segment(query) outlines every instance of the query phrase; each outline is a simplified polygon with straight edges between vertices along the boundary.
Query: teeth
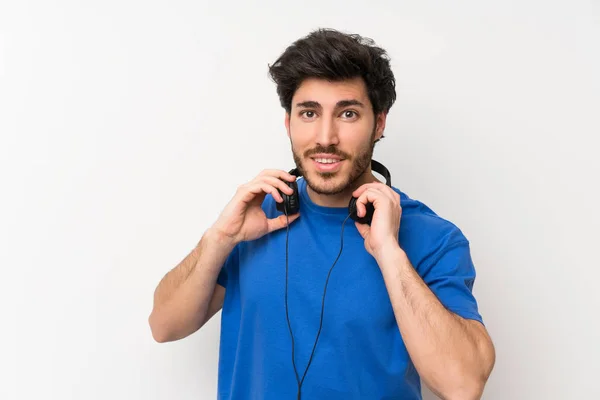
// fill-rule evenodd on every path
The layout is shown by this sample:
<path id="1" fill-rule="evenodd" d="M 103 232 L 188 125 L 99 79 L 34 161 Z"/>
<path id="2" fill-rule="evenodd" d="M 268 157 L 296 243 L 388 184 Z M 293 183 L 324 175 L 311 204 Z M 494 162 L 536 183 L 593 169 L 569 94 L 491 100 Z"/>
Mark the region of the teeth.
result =
<path id="1" fill-rule="evenodd" d="M 337 162 L 339 160 L 334 159 L 318 158 L 317 158 L 314 160 L 320 163 L 328 164 Z"/>

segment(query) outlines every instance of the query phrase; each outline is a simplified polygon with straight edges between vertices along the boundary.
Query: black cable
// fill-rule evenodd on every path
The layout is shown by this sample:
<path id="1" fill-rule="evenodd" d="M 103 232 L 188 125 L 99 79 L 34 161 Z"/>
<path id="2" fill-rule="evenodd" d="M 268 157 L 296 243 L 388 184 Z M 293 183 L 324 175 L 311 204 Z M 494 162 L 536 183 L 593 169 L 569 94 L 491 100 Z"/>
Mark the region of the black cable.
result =
<path id="1" fill-rule="evenodd" d="M 299 382 L 298 373 L 295 365 L 294 346 L 294 339 L 289 318 L 288 301 L 288 284 L 287 286 L 288 278 L 288 249 L 289 227 L 289 219 L 287 211 L 287 207 L 284 207 L 286 218 L 286 275 L 285 294 L 286 316 L 292 344 L 292 362 L 294 370 L 296 377 L 296 381 Z M 299 388 L 300 391 L 300 385 Z"/>
<path id="2" fill-rule="evenodd" d="M 320 318 L 320 325 L 306 369 L 301 380 L 299 380 L 297 369 L 295 363 L 295 356 L 294 339 L 289 317 L 288 302 L 288 272 L 289 236 L 289 218 L 286 207 L 283 208 L 286 216 L 286 272 L 285 295 L 285 304 L 287 321 L 292 343 L 292 362 L 298 386 L 298 391 L 297 400 L 301 400 L 301 388 L 309 368 L 311 364 L 320 335 L 322 329 L 324 312 L 325 299 L 328 283 L 333 269 L 342 253 L 343 247 L 343 235 L 345 223 L 350 216 L 350 214 L 345 218 L 342 224 L 340 243 L 340 250 L 333 264 L 330 268 L 326 281 L 323 294 Z"/>

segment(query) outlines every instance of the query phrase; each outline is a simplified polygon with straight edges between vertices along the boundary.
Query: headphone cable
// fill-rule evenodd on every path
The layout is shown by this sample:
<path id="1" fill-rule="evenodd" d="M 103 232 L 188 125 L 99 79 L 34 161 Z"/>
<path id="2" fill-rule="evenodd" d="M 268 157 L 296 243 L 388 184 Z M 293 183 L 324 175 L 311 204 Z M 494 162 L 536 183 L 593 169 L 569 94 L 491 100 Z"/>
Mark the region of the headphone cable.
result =
<path id="1" fill-rule="evenodd" d="M 309 368 L 311 364 L 320 335 L 322 329 L 324 312 L 325 299 L 328 282 L 334 267 L 341 255 L 343 248 L 343 235 L 345 224 L 350 216 L 350 214 L 345 218 L 342 224 L 340 243 L 340 250 L 335 260 L 328 273 L 324 289 L 322 300 L 319 329 L 315 340 L 311 354 L 305 370 L 301 380 L 299 378 L 295 362 L 295 347 L 294 338 L 289 317 L 288 302 L 288 275 L 289 269 L 288 265 L 289 243 L 289 219 L 287 207 L 284 207 L 284 211 L 286 216 L 286 271 L 285 294 L 285 302 L 287 322 L 291 338 L 292 348 L 292 362 L 298 386 L 297 400 L 301 400 L 301 388 Z"/>

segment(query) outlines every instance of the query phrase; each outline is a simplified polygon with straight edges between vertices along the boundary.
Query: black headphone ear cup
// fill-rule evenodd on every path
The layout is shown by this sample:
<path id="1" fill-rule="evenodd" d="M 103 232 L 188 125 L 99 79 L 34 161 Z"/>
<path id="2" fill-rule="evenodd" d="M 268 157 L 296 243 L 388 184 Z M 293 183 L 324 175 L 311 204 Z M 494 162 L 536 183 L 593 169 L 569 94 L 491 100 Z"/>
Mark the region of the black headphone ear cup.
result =
<path id="1" fill-rule="evenodd" d="M 374 205 L 370 202 L 366 204 L 366 213 L 363 217 L 359 217 L 357 211 L 356 203 L 358 198 L 352 197 L 349 203 L 348 209 L 350 216 L 353 220 L 363 224 L 367 224 L 370 225 L 372 220 L 373 215 L 375 210 Z"/>
<path id="2" fill-rule="evenodd" d="M 283 199 L 283 203 L 276 202 L 276 209 L 279 211 L 288 215 L 292 215 L 298 213 L 300 208 L 299 193 L 297 183 L 296 181 L 291 182 L 285 181 L 288 186 L 293 189 L 294 193 L 291 195 L 284 193 L 278 189 L 279 193 Z"/>

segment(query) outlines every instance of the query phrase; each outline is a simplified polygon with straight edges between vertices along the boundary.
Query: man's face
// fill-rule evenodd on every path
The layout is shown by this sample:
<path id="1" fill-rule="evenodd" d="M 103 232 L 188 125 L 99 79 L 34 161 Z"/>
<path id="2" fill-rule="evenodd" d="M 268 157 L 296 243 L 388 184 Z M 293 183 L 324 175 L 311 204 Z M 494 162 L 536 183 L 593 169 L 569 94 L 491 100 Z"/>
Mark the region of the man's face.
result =
<path id="1" fill-rule="evenodd" d="M 347 188 L 359 178 L 370 165 L 375 140 L 381 137 L 385 123 L 385 114 L 374 116 L 364 81 L 358 78 L 339 82 L 330 82 L 319 79 L 306 79 L 299 87 L 293 95 L 291 113 L 286 118 L 286 128 L 292 144 L 293 157 L 297 167 L 303 175 L 309 187 L 318 194 L 337 194 Z"/>

